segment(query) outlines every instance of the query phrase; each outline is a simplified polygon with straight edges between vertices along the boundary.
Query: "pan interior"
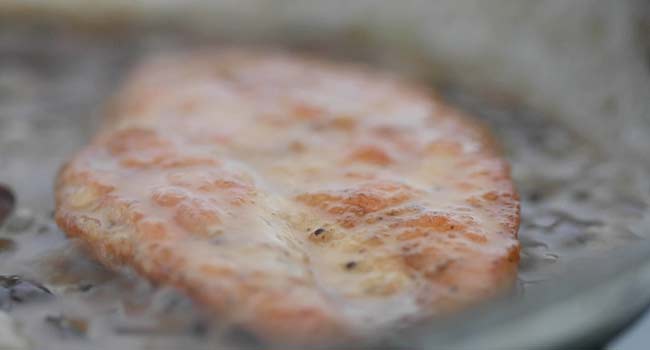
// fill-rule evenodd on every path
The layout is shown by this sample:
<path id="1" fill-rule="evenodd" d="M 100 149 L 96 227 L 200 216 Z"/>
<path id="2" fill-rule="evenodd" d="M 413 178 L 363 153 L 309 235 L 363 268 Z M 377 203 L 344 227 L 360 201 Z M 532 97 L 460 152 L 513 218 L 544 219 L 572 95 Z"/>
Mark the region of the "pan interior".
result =
<path id="1" fill-rule="evenodd" d="M 111 272 L 94 263 L 72 242 L 67 240 L 52 220 L 52 183 L 60 166 L 74 151 L 83 146 L 98 125 L 102 103 L 112 92 L 119 80 L 139 57 L 149 53 L 211 44 L 215 39 L 163 30 L 139 30 L 134 32 L 91 34 L 53 27 L 11 25 L 0 28 L 0 180 L 17 198 L 14 209 L 0 228 L 0 316 L 8 314 L 6 328 L 16 335 L 15 344 L 30 344 L 51 349 L 83 349 L 92 344 L 98 347 L 131 349 L 158 348 L 215 348 L 215 344 L 223 344 L 224 348 L 237 344 L 258 344 L 253 336 L 233 325 L 224 324 L 207 316 L 187 298 L 168 288 L 153 286 L 129 271 Z M 650 187 L 649 167 L 641 155 L 612 150 L 611 141 L 601 137 L 601 132 L 587 123 L 582 125 L 553 111 L 531 108 L 529 101 L 500 90 L 454 78 L 456 73 L 445 74 L 446 65 L 424 57 L 422 51 L 389 56 L 377 53 L 373 45 L 359 46 L 358 32 L 351 37 L 318 43 L 301 41 L 290 43 L 276 41 L 276 45 L 345 60 L 359 60 L 397 70 L 433 84 L 449 102 L 485 121 L 501 141 L 513 168 L 513 175 L 522 197 L 522 221 L 520 233 L 522 257 L 517 286 L 510 297 L 513 304 L 525 299 L 530 292 L 549 284 L 576 262 L 647 240 L 649 223 L 647 200 Z M 606 111 L 621 108 L 615 98 L 600 106 Z"/>

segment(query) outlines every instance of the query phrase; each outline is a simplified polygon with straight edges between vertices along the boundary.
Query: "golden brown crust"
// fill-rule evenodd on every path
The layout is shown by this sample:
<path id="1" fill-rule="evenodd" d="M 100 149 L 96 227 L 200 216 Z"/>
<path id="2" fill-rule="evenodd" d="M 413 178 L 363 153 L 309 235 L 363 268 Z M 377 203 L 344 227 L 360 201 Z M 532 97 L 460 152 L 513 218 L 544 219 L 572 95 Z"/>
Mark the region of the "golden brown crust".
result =
<path id="1" fill-rule="evenodd" d="M 365 68 L 333 64 L 281 54 L 227 50 L 157 58 L 139 68 L 117 97 L 105 126 L 91 144 L 62 169 L 56 187 L 58 224 L 72 237 L 78 237 L 101 262 L 112 267 L 128 265 L 152 280 L 176 286 L 207 305 L 232 322 L 244 325 L 267 339 L 305 343 L 360 335 L 457 309 L 490 296 L 509 286 L 516 275 L 519 247 L 516 237 L 519 220 L 519 206 L 506 163 L 500 158 L 487 131 L 419 88 Z"/>

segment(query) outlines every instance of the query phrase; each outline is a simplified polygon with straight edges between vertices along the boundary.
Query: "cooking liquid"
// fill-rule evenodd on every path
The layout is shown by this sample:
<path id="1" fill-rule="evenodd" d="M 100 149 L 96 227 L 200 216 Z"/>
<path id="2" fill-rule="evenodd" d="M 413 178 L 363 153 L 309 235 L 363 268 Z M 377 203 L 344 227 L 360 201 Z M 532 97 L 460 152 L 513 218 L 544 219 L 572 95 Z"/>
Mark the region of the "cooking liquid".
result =
<path id="1" fill-rule="evenodd" d="M 143 53 L 192 45 L 191 41 L 175 33 L 146 32 L 126 37 L 94 36 L 37 28 L 2 28 L 0 34 L 0 182 L 8 185 L 17 198 L 13 212 L 0 227 L 0 307 L 9 317 L 3 317 L 0 327 L 17 335 L 13 346 L 54 349 L 118 348 L 123 349 L 231 348 L 235 344 L 257 344 L 254 336 L 211 318 L 189 299 L 169 288 L 152 285 L 130 271 L 110 272 L 90 259 L 56 227 L 52 219 L 53 204 L 52 183 L 61 164 L 76 150 L 83 146 L 99 124 L 100 114 L 95 112 L 115 89 L 118 78 L 126 73 L 130 65 Z M 515 102 L 486 96 L 480 91 L 470 91 L 448 84 L 438 89 L 450 103 L 486 122 L 501 143 L 512 165 L 513 175 L 522 198 L 522 222 L 520 232 L 522 256 L 515 298 L 549 279 L 572 261 L 642 239 L 641 228 L 648 223 L 643 195 L 650 189 L 647 167 L 641 163 L 609 158 L 599 147 L 545 115 L 527 109 Z"/>

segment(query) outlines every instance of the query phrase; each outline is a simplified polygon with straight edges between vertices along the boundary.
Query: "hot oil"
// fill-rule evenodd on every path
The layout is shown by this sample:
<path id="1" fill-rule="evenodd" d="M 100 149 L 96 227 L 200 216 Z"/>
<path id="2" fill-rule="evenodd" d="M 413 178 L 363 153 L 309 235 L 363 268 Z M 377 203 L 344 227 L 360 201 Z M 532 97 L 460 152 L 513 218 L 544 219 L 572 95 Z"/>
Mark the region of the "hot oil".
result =
<path id="1" fill-rule="evenodd" d="M 494 103 L 454 88 L 446 88 L 444 92 L 448 100 L 486 121 L 496 135 L 511 163 L 513 176 L 521 196 L 522 210 L 519 236 L 522 247 L 519 281 L 524 290 L 552 277 L 573 261 L 639 240 L 647 239 L 642 228 L 648 221 L 645 197 L 650 189 L 650 182 L 646 175 L 648 170 L 647 166 L 640 162 L 633 162 L 629 159 L 606 156 L 604 150 L 551 118 L 513 104 Z"/>
<path id="2" fill-rule="evenodd" d="M 0 305 L 10 320 L 0 325 L 24 340 L 13 343 L 15 348 L 82 349 L 90 347 L 131 349 L 228 348 L 236 343 L 257 344 L 257 339 L 234 325 L 224 325 L 205 314 L 187 298 L 168 288 L 152 285 L 129 271 L 111 272 L 92 261 L 75 242 L 69 241 L 53 222 L 53 179 L 64 160 L 84 145 L 99 123 L 99 113 L 95 112 L 138 56 L 144 53 L 191 45 L 192 41 L 172 33 L 143 33 L 127 37 L 93 36 L 41 28 L 8 28 L 0 32 L 0 178 L 12 190 L 17 200 L 1 198 L 3 205 L 15 207 L 0 228 L 0 276 Z M 648 223 L 644 195 L 650 188 L 647 168 L 641 163 L 605 155 L 602 149 L 550 117 L 527 109 L 517 102 L 487 97 L 480 91 L 470 92 L 452 84 L 439 89 L 449 102 L 485 121 L 495 133 L 512 165 L 513 175 L 522 198 L 522 219 L 520 233 L 522 249 L 518 291 L 524 293 L 554 275 L 575 260 L 643 239 L 640 228 Z"/>

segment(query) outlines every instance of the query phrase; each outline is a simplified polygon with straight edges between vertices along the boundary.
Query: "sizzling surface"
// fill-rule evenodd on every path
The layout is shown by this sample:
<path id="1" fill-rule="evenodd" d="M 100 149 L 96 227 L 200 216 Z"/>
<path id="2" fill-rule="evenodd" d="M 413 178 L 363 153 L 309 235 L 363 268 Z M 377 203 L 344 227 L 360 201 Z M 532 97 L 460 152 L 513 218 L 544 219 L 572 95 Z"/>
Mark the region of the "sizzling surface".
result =
<path id="1" fill-rule="evenodd" d="M 226 51 L 174 56 L 153 60 L 139 69 L 119 94 L 99 135 L 61 173 L 57 187 L 57 222 L 68 234 L 81 238 L 99 260 L 113 267 L 128 264 L 151 279 L 176 286 L 208 305 L 234 324 L 241 324 L 266 338 L 309 340 L 362 333 L 398 326 L 476 302 L 512 285 L 520 252 L 516 237 L 519 204 L 505 164 L 482 129 L 419 88 L 367 69 L 269 53 Z"/>
<path id="2" fill-rule="evenodd" d="M 4 276 L 16 274 L 45 284 L 53 294 L 35 293 L 16 301 L 9 298 L 9 291 L 35 292 L 24 284 L 10 288 L 0 285 L 0 345 L 20 349 L 195 349 L 231 349 L 242 343 L 251 344 L 255 341 L 242 332 L 223 329 L 219 320 L 207 320 L 201 307 L 171 288 L 153 285 L 128 271 L 110 272 L 94 262 L 56 227 L 50 215 L 54 207 L 51 182 L 64 161 L 86 143 L 99 118 L 93 112 L 115 90 L 114 82 L 125 74 L 130 62 L 144 53 L 186 45 L 199 45 L 198 39 L 173 33 L 139 32 L 115 39 L 58 30 L 7 26 L 0 37 L 0 114 L 0 181 L 13 190 L 17 200 L 16 208 L 0 227 L 0 270 Z M 443 88 L 447 100 L 487 122 L 503 144 L 513 168 L 513 176 L 522 194 L 522 223 L 519 236 L 522 245 L 517 292 L 509 301 L 513 308 L 496 310 L 474 315 L 467 320 L 480 322 L 497 314 L 528 310 L 525 305 L 537 293 L 558 290 L 557 277 L 584 257 L 597 258 L 616 247 L 635 245 L 647 239 L 648 218 L 646 205 L 650 183 L 647 164 L 620 157 L 608 157 L 609 138 L 600 143 L 588 142 L 584 136 L 591 128 L 571 129 L 563 122 L 525 106 L 516 100 L 497 99 L 476 87 L 469 89 L 453 84 Z M 382 66 L 381 55 L 372 49 L 364 54 L 350 48 L 342 50 L 338 39 L 329 50 L 319 45 L 322 57 L 348 55 Z M 440 66 L 428 64 L 415 72 L 423 75 L 433 69 L 446 73 Z M 72 322 L 51 322 L 68 319 L 86 327 L 71 327 Z M 563 327 L 568 321 L 558 317 L 556 327 Z M 577 286 L 564 284 L 560 288 L 575 290 Z M 458 327 L 455 331 L 468 334 L 468 328 Z M 354 49 L 363 49 L 356 43 Z"/>

